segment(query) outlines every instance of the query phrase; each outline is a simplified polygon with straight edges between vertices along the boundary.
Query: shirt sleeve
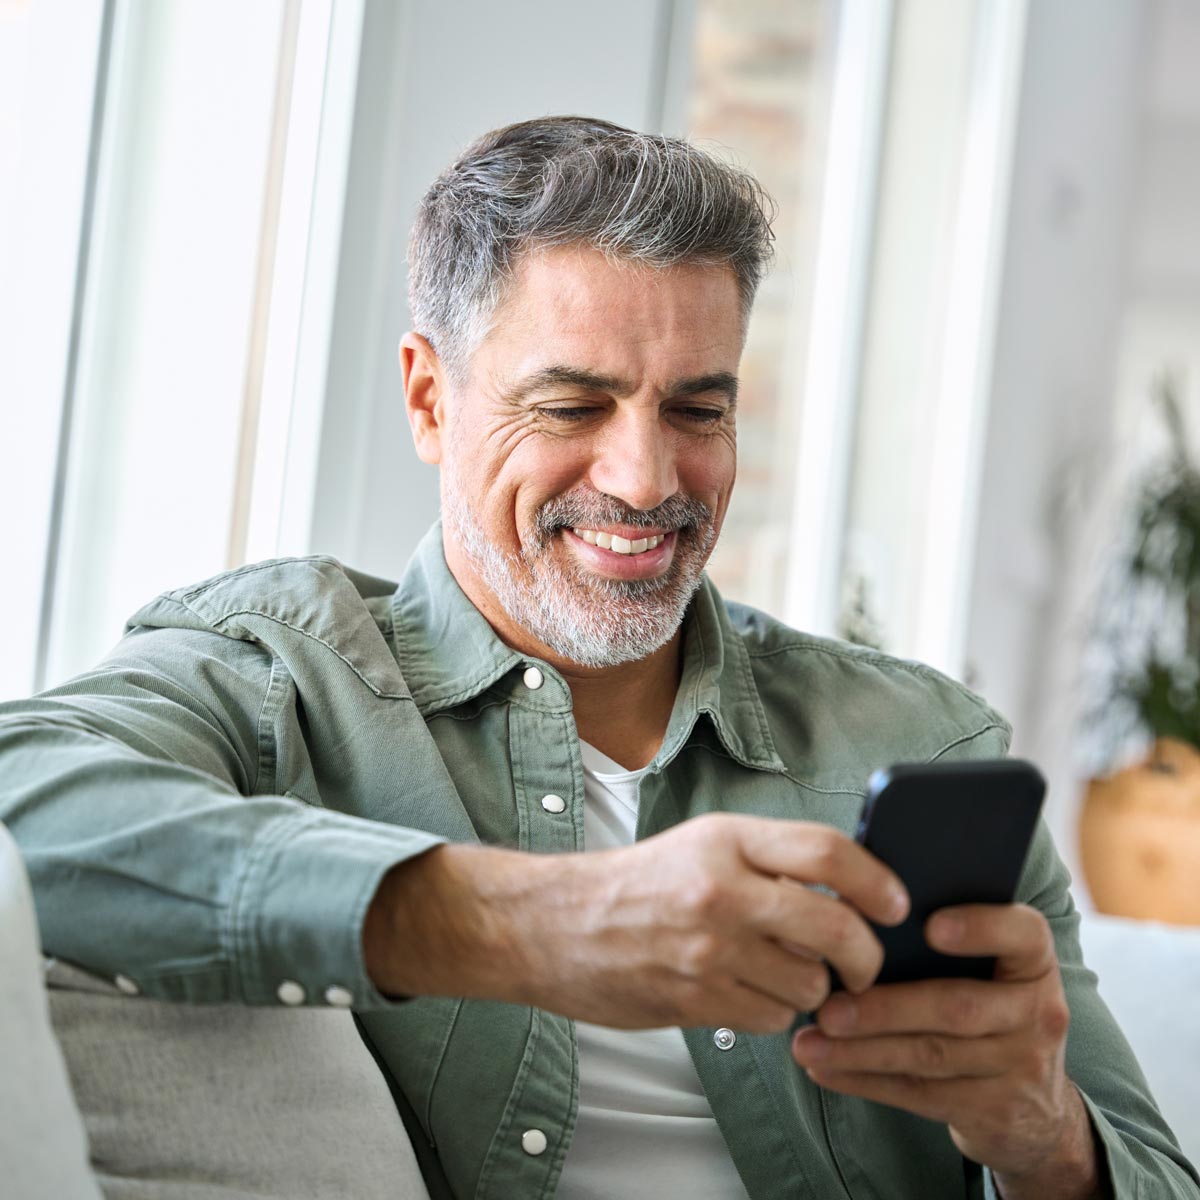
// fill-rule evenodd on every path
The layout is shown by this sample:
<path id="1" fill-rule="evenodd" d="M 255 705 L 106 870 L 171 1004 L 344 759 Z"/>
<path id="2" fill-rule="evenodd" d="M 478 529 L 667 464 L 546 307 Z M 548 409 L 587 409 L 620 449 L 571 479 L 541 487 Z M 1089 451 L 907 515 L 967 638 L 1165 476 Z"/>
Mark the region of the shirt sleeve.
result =
<path id="1" fill-rule="evenodd" d="M 1070 893 L 1071 876 L 1058 854 L 1046 823 L 1040 821 L 1017 891 L 1017 900 L 1035 907 L 1045 915 L 1053 933 L 1065 994 L 1071 1014 L 1066 1051 L 1066 1072 L 1083 1097 L 1107 1170 L 1115 1200 L 1156 1197 L 1165 1200 L 1200 1200 L 1200 1177 L 1185 1157 L 1157 1107 L 1130 1046 L 1097 990 L 1097 977 L 1083 962 L 1078 933 L 1080 917 Z M 941 758 L 1003 757 L 1009 748 L 1008 728 L 1001 724 L 965 740 Z M 983 1169 L 987 1200 L 1002 1200 L 990 1171 Z"/>
<path id="2" fill-rule="evenodd" d="M 200 1003 L 333 1004 L 364 1009 L 388 1005 L 370 982 L 363 959 L 362 930 L 366 910 L 387 870 L 445 840 L 433 834 L 330 811 L 291 795 L 259 792 L 275 783 L 273 738 L 261 716 L 282 666 L 264 646 L 198 630 L 140 629 L 127 636 L 98 669 L 30 700 L 0 705 L 0 815 L 19 844 L 31 877 L 44 950 L 156 998 Z"/>

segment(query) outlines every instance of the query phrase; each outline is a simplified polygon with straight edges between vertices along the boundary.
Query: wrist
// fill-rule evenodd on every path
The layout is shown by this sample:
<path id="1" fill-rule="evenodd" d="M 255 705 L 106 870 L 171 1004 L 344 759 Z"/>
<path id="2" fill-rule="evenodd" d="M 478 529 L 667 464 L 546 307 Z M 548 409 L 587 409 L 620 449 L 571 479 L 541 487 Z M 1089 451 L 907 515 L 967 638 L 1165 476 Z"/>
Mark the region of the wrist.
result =
<path id="1" fill-rule="evenodd" d="M 1110 1193 L 1106 1181 L 1103 1151 L 1099 1144 L 1085 1105 L 1075 1085 L 1069 1083 L 1069 1115 L 1064 1124 L 1064 1131 L 1054 1152 L 1032 1171 L 1017 1173 L 992 1171 L 997 1192 L 1003 1200 L 1040 1200 L 1048 1195 L 1063 1200 L 1108 1200 Z"/>
<path id="2" fill-rule="evenodd" d="M 364 958 L 369 976 L 381 993 L 391 996 L 448 995 L 528 1002 L 526 994 L 535 985 L 528 950 L 538 942 L 536 897 L 549 885 L 543 879 L 553 858 L 503 849 L 461 844 L 442 844 L 389 870 L 370 905 L 363 927 Z"/>

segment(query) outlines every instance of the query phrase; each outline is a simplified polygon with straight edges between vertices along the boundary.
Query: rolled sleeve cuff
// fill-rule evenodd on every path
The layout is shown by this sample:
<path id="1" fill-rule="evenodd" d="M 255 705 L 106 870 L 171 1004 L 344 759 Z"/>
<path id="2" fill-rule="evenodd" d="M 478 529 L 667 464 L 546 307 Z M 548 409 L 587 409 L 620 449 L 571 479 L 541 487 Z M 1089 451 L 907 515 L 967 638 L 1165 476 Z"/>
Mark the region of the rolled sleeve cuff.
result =
<path id="1" fill-rule="evenodd" d="M 310 808 L 291 813 L 260 832 L 231 909 L 229 931 L 233 986 L 248 1005 L 329 1006 L 361 1010 L 391 1007 L 396 1003 L 380 994 L 369 979 L 364 961 L 362 933 L 366 912 L 385 874 L 393 867 L 446 841 L 444 837 Z"/>

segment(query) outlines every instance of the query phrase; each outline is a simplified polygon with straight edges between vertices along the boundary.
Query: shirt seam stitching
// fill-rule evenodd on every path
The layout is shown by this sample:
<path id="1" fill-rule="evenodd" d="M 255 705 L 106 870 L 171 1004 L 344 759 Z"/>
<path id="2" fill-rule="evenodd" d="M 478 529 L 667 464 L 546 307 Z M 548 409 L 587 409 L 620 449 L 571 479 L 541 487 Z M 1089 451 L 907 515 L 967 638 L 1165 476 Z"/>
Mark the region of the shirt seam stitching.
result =
<path id="1" fill-rule="evenodd" d="M 324 646 L 349 668 L 377 698 L 413 701 L 412 695 L 386 691 L 370 682 L 361 671 L 339 650 L 332 644 L 318 635 L 280 617 L 255 608 L 244 608 L 225 612 L 211 622 L 215 626 L 222 625 L 234 617 L 248 615 L 254 615 L 281 625 Z"/>
<path id="2" fill-rule="evenodd" d="M 230 580 L 284 565 L 298 563 L 321 563 L 341 569 L 341 564 L 333 557 L 326 555 L 310 555 L 306 556 L 284 556 L 246 565 L 223 573 L 213 578 L 192 586 L 180 592 L 168 592 L 163 594 L 163 599 L 171 599 L 191 609 L 187 601 L 213 590 Z"/>
<path id="3" fill-rule="evenodd" d="M 1005 726 L 997 722 L 993 722 L 973 732 L 963 734 L 953 739 L 943 746 L 926 761 L 930 763 L 937 761 L 944 754 L 958 746 L 967 743 L 995 730 L 1006 732 Z"/>
<path id="4" fill-rule="evenodd" d="M 770 747 L 775 756 L 772 765 L 781 761 L 774 747 L 774 743 L 753 675 L 749 653 L 743 641 L 735 635 L 731 642 L 734 648 L 733 652 L 738 657 L 738 669 L 748 702 L 752 704 L 759 735 L 763 742 Z M 747 761 L 750 755 L 746 754 Z"/>
<path id="5" fill-rule="evenodd" d="M 264 751 L 264 741 L 266 740 L 265 721 L 267 706 L 271 696 L 276 674 L 277 666 L 281 665 L 276 654 L 272 650 L 271 659 L 271 666 L 267 684 L 259 710 L 257 719 L 256 764 L 255 776 L 251 785 L 251 794 L 258 794 L 259 785 L 263 773 Z M 272 792 L 278 791 L 277 768 L 272 771 Z M 273 767 L 277 764 L 277 754 L 272 753 Z"/>
<path id="6" fill-rule="evenodd" d="M 447 1025 L 447 1029 L 439 1050 L 435 1067 L 431 1076 L 428 1095 L 425 1107 L 425 1126 L 430 1140 L 435 1146 L 438 1139 L 433 1136 L 433 1106 L 437 1083 L 444 1066 L 450 1042 L 459 1020 L 464 1002 L 464 998 L 456 998 L 453 1015 Z"/>
<path id="7" fill-rule="evenodd" d="M 476 1196 L 485 1196 L 495 1173 L 498 1160 L 502 1157 L 506 1137 L 516 1118 L 520 1100 L 524 1093 L 541 1038 L 541 1027 L 542 1013 L 538 1008 L 532 1007 L 528 1009 L 530 1016 L 530 1030 L 504 1112 L 494 1135 L 490 1149 L 482 1168 L 476 1190 Z"/>

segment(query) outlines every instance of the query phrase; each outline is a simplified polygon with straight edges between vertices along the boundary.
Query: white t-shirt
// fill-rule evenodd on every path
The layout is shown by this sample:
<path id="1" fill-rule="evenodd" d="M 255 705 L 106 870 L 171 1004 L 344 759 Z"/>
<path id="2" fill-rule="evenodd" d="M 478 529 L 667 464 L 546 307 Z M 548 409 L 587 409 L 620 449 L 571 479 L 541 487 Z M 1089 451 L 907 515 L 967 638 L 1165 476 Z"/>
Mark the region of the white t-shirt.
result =
<path id="1" fill-rule="evenodd" d="M 577 1020 L 580 1079 L 580 1100 L 577 1124 L 556 1194 L 559 1200 L 609 1200 L 613 1197 L 653 1196 L 657 1200 L 746 1200 L 747 1195 L 712 1113 L 679 1028 L 621 1031 Z M 585 787 L 585 850 L 599 850 L 634 844 L 640 780 L 647 770 L 629 771 L 581 740 Z"/>

